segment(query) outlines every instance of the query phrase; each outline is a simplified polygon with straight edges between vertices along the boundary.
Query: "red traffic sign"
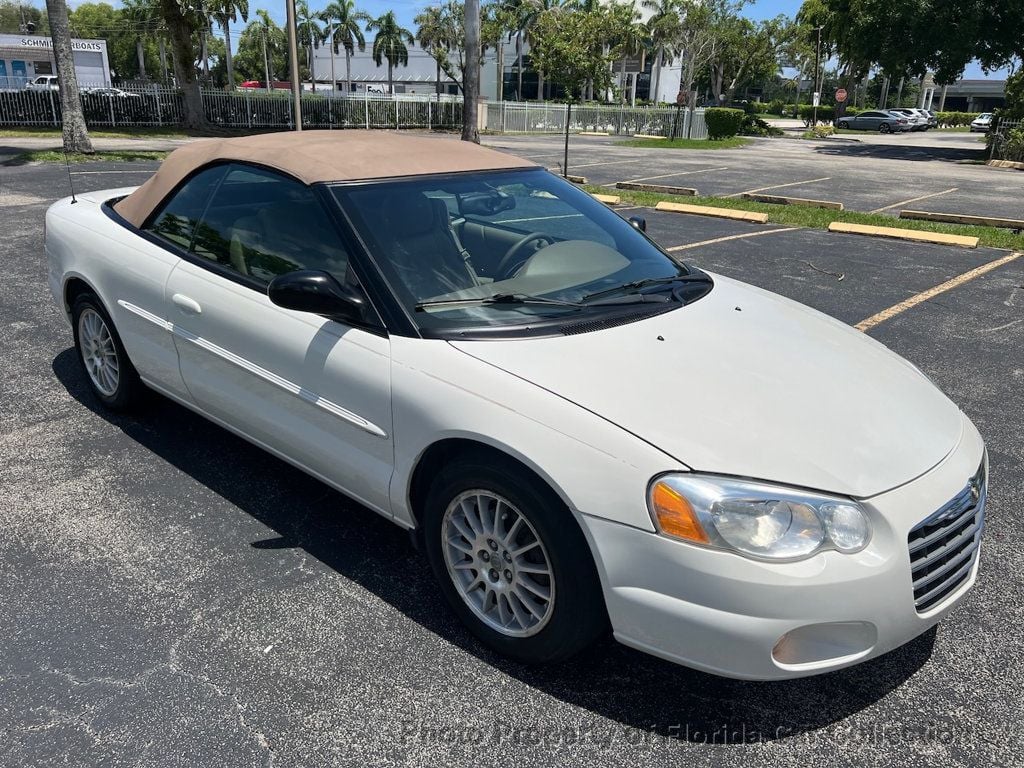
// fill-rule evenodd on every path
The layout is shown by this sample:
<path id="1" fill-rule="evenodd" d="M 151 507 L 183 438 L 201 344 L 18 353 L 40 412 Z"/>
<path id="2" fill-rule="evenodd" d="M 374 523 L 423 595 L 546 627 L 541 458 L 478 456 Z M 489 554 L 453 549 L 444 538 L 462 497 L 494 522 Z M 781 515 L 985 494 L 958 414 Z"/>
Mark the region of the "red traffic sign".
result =
<path id="1" fill-rule="evenodd" d="M 844 88 L 839 88 L 835 93 L 835 98 L 836 102 L 840 103 L 845 102 L 848 96 L 847 92 Z"/>

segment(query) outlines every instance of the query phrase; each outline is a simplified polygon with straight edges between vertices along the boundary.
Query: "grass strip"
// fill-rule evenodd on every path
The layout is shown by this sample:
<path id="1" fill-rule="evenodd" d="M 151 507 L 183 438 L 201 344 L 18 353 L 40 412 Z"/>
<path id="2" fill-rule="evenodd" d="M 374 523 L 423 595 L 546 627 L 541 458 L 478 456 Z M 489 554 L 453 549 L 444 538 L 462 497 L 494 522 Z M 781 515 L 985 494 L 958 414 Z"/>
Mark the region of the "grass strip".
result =
<path id="1" fill-rule="evenodd" d="M 622 204 L 651 207 L 662 201 L 768 213 L 768 223 L 818 229 L 827 229 L 829 224 L 834 221 L 885 227 L 897 226 L 901 228 L 978 237 L 980 246 L 1024 251 L 1024 234 L 1015 234 L 1009 230 L 992 227 L 911 220 L 901 220 L 891 216 L 846 210 L 838 211 L 799 206 L 782 205 L 763 203 L 735 198 L 704 196 L 685 197 L 645 192 L 621 190 Z M 601 193 L 602 187 L 589 185 L 583 187 L 586 191 Z"/>
<path id="2" fill-rule="evenodd" d="M 111 151 L 98 151 L 91 155 L 72 153 L 67 153 L 66 158 L 69 163 L 82 163 L 103 161 L 111 162 L 161 161 L 170 153 L 162 151 L 109 150 Z M 65 163 L 65 155 L 61 150 L 31 150 L 20 153 L 4 164 L 7 165 L 20 165 L 32 162 L 55 163 Z"/>

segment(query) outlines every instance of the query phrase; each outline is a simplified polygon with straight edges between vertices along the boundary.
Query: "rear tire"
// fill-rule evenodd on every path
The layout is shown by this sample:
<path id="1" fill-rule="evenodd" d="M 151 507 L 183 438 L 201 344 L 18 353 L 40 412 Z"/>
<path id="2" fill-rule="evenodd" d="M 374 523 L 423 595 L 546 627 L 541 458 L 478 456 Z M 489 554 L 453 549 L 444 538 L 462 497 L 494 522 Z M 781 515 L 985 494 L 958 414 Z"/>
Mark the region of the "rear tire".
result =
<path id="1" fill-rule="evenodd" d="M 884 134 L 890 133 L 892 129 L 890 125 L 886 123 L 882 123 L 879 128 L 880 133 L 886 133 Z"/>
<path id="2" fill-rule="evenodd" d="M 576 520 L 555 493 L 539 479 L 510 460 L 465 456 L 455 458 L 434 480 L 424 510 L 424 543 L 428 560 L 452 609 L 476 637 L 496 652 L 524 663 L 544 663 L 565 660 L 589 646 L 607 629 L 607 619 L 600 584 L 588 544 Z"/>
<path id="3" fill-rule="evenodd" d="M 93 293 L 83 293 L 76 298 L 71 309 L 74 340 L 78 358 L 93 393 L 104 406 L 113 411 L 122 412 L 134 409 L 142 402 L 146 389 L 129 358 L 109 316 L 99 299 Z"/>

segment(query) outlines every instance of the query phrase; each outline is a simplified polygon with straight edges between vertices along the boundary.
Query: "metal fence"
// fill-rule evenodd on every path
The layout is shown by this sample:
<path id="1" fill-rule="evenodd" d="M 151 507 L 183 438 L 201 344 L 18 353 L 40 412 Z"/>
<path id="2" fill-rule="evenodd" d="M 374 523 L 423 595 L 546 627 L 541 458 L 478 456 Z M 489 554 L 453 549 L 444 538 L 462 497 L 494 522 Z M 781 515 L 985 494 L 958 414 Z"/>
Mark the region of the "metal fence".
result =
<path id="1" fill-rule="evenodd" d="M 311 128 L 397 128 L 458 129 L 462 123 L 462 101 L 459 97 L 403 94 L 347 94 L 328 91 L 302 94 L 303 127 Z M 81 99 L 87 124 L 92 127 L 172 127 L 184 124 L 183 96 L 179 90 L 154 84 L 121 89 L 109 88 L 83 89 Z M 672 134 L 674 122 L 676 135 L 705 140 L 707 132 L 702 108 L 694 111 L 692 131 L 689 112 L 662 107 L 633 107 L 614 105 L 573 105 L 570 115 L 569 130 L 606 132 L 618 135 L 646 134 L 666 136 Z M 202 90 L 205 115 L 210 123 L 227 128 L 262 129 L 286 129 L 294 126 L 293 104 L 290 92 L 277 90 L 238 89 L 234 91 Z M 556 133 L 565 131 L 566 104 L 526 102 L 486 102 L 483 129 L 503 133 Z M 0 126 L 61 126 L 61 104 L 57 90 L 0 89 Z"/>
<path id="2" fill-rule="evenodd" d="M 309 128 L 459 128 L 462 123 L 462 101 L 451 97 L 365 94 L 354 95 L 326 92 L 302 94 L 303 126 Z M 91 127 L 149 127 L 178 126 L 184 123 L 183 95 L 175 89 L 152 86 L 138 89 L 98 89 L 83 91 L 81 97 L 86 122 Z M 253 129 L 290 128 L 294 125 L 293 103 L 290 92 L 247 89 L 232 91 L 203 90 L 202 96 L 206 118 L 210 123 L 224 127 Z M 58 91 L 29 89 L 0 91 L 0 125 L 40 126 L 57 127 L 61 125 L 61 107 Z"/>
<path id="3" fill-rule="evenodd" d="M 692 130 L 689 124 L 692 115 L 685 109 L 680 112 L 673 108 L 657 107 L 632 107 L 621 105 L 574 105 L 569 113 L 569 130 L 604 132 L 619 135 L 641 134 L 667 136 L 672 135 L 674 123 L 675 136 L 706 140 L 707 132 L 703 109 L 694 110 Z M 486 129 L 502 133 L 559 133 L 565 130 L 567 107 L 563 103 L 497 102 L 486 104 Z"/>
<path id="4" fill-rule="evenodd" d="M 989 157 L 993 159 L 1007 160 L 1019 162 L 1024 162 L 1024 120 L 1012 120 L 997 119 L 995 127 L 991 130 L 988 140 Z"/>

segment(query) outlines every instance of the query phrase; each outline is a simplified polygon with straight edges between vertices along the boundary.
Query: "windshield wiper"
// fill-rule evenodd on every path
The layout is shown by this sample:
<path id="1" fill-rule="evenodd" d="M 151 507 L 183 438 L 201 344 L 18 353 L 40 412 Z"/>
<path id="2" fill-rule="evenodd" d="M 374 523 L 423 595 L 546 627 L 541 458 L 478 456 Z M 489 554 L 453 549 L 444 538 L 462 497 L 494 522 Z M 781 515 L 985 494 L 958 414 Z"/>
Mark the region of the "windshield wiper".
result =
<path id="1" fill-rule="evenodd" d="M 428 308 L 434 307 L 455 306 L 471 304 L 486 305 L 548 305 L 570 307 L 577 310 L 582 309 L 582 303 L 555 299 L 519 293 L 500 293 L 489 296 L 481 297 L 436 300 L 420 302 L 415 307 L 415 311 L 423 311 Z"/>
<path id="2" fill-rule="evenodd" d="M 581 303 L 587 303 L 600 297 L 620 292 L 638 291 L 639 289 L 653 285 L 680 283 L 713 283 L 711 277 L 702 273 L 680 275 L 657 278 L 645 278 L 588 294 L 582 297 Z"/>

